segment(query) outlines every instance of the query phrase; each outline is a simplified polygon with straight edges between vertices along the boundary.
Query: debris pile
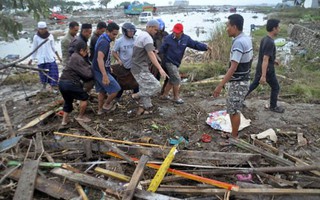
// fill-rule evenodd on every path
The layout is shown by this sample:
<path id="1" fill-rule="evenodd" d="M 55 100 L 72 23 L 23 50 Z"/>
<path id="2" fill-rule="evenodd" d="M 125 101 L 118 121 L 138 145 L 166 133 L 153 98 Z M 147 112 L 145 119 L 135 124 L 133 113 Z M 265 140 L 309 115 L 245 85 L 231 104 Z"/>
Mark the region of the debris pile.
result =
<path id="1" fill-rule="evenodd" d="M 178 131 L 172 132 L 165 119 L 174 120 L 167 114 L 163 118 L 164 109 L 156 111 L 153 116 L 129 116 L 127 110 L 133 103 L 123 109 L 124 102 L 120 102 L 117 110 L 110 113 L 103 117 L 96 117 L 90 124 L 75 120 L 66 126 L 60 126 L 60 107 L 62 103 L 56 96 L 53 104 L 49 98 L 42 100 L 42 105 L 34 105 L 24 109 L 23 120 L 18 122 L 22 125 L 16 126 L 16 119 L 11 120 L 12 109 L 7 110 L 6 103 L 2 104 L 3 117 L 7 128 L 2 134 L 0 146 L 1 164 L 0 199 L 68 199 L 176 199 L 228 199 L 234 196 L 238 198 L 253 199 L 264 197 L 280 196 L 289 199 L 295 196 L 318 198 L 320 194 L 320 165 L 294 156 L 288 153 L 282 148 L 275 148 L 279 138 L 288 135 L 297 137 L 297 148 L 305 146 L 309 143 L 302 133 L 286 132 L 279 130 L 271 130 L 238 139 L 229 138 L 231 146 L 222 148 L 218 151 L 212 151 L 212 148 L 202 148 L 206 145 L 214 145 L 216 135 L 210 134 L 204 134 L 196 140 L 191 137 L 191 133 L 182 136 Z M 186 110 L 181 109 L 177 115 L 183 115 L 193 117 L 193 112 L 197 116 L 205 112 L 191 104 Z M 192 131 L 191 123 L 187 124 L 180 123 L 181 128 L 187 130 Z M 170 103 L 166 103 L 166 108 L 175 109 Z M 137 125 L 140 129 L 129 129 Z M 96 101 L 96 97 L 92 97 L 91 102 Z M 205 122 L 200 120 L 199 125 Z M 188 122 L 188 117 L 183 120 Z M 165 120 L 162 124 L 160 119 Z M 197 121 L 196 117 L 192 120 Z"/>

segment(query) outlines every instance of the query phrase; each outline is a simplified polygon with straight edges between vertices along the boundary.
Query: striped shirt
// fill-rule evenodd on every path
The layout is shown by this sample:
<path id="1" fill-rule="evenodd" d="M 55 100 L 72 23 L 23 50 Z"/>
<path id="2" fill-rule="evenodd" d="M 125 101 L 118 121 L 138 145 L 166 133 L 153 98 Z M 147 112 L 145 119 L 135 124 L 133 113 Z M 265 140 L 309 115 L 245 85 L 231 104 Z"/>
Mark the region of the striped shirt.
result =
<path id="1" fill-rule="evenodd" d="M 238 65 L 237 69 L 232 76 L 230 81 L 240 81 L 249 80 L 250 78 L 250 74 L 251 66 L 253 55 L 252 41 L 250 37 L 247 36 L 243 33 L 242 33 L 233 39 L 230 54 L 230 64 L 232 60 L 233 61 L 238 63 Z"/>

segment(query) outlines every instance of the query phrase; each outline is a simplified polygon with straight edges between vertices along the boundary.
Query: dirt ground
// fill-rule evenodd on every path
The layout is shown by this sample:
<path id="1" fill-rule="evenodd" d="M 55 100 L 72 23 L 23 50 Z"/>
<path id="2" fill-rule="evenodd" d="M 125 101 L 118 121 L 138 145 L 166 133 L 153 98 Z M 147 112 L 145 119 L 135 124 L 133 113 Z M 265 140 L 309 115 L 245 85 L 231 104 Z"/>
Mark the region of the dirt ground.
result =
<path id="1" fill-rule="evenodd" d="M 101 116 L 96 115 L 97 107 L 97 95 L 93 92 L 90 99 L 87 114 L 93 121 L 87 124 L 106 138 L 135 142 L 139 142 L 144 138 L 149 138 L 153 144 L 170 146 L 168 140 L 171 138 L 175 139 L 182 136 L 188 140 L 188 144 L 178 148 L 188 150 L 206 151 L 227 152 L 242 152 L 251 153 L 235 146 L 222 147 L 218 143 L 225 140 L 221 136 L 221 131 L 215 130 L 205 123 L 208 113 L 226 108 L 224 95 L 216 99 L 211 96 L 216 83 L 201 84 L 186 82 L 181 86 L 181 96 L 185 102 L 182 106 L 170 101 L 159 100 L 157 96 L 153 98 L 154 109 L 152 114 L 139 116 L 135 115 L 138 105 L 136 101 L 130 98 L 130 91 L 125 92 L 121 100 L 116 104 L 117 110 L 108 112 Z M 320 126 L 318 122 L 320 118 L 320 104 L 305 104 L 280 95 L 279 104 L 285 108 L 285 113 L 281 114 L 268 111 L 264 107 L 268 104 L 269 92 L 258 96 L 254 92 L 246 101 L 247 108 L 243 109 L 243 114 L 246 118 L 251 120 L 251 125 L 240 132 L 240 138 L 250 143 L 250 135 L 259 133 L 272 127 L 277 132 L 278 142 L 273 144 L 268 140 L 262 140 L 296 157 L 310 164 L 320 164 Z M 70 142 L 82 144 L 83 139 L 75 139 L 68 137 L 58 137 L 52 133 L 56 131 L 78 135 L 89 135 L 74 119 L 66 126 L 60 126 L 62 118 L 59 114 L 54 114 L 31 128 L 21 131 L 16 131 L 43 113 L 61 106 L 56 104 L 62 99 L 59 93 L 55 94 L 49 93 L 39 93 L 25 100 L 21 85 L 13 85 L 11 86 L 2 86 L 0 95 L 8 98 L 1 98 L 1 105 L 5 102 L 14 132 L 28 139 L 32 139 L 36 133 L 42 132 L 44 141 Z M 56 162 L 82 162 L 87 161 L 83 150 L 73 150 L 67 156 L 61 152 L 51 152 Z M 1 141 L 10 134 L 1 111 L 0 116 L 0 129 Z M 296 134 L 289 133 L 302 133 L 307 142 L 304 146 L 299 145 Z M 23 156 L 16 156 L 8 154 L 3 154 L 2 161 L 13 158 L 22 160 Z M 39 90 L 40 84 L 26 85 L 28 92 Z M 123 173 L 129 176 L 133 173 L 134 168 L 123 166 Z M 201 140 L 203 134 L 209 134 L 212 138 L 211 142 L 206 143 Z M 148 169 L 143 179 L 150 179 L 155 172 Z M 102 159 L 102 160 L 111 158 L 98 154 L 93 156 L 93 160 Z M 50 199 L 50 197 L 43 198 L 43 194 L 36 194 L 34 199 Z M 24 155 L 28 148 L 24 143 L 20 145 Z M 71 117 L 75 117 L 78 111 L 76 105 Z M 236 181 L 232 178 L 220 177 L 221 180 Z M 13 93 L 17 94 L 19 100 L 15 100 Z M 193 184 L 185 181 L 180 184 Z M 194 164 L 203 164 L 198 161 Z M 258 199 L 256 198 L 243 198 L 247 199 Z"/>

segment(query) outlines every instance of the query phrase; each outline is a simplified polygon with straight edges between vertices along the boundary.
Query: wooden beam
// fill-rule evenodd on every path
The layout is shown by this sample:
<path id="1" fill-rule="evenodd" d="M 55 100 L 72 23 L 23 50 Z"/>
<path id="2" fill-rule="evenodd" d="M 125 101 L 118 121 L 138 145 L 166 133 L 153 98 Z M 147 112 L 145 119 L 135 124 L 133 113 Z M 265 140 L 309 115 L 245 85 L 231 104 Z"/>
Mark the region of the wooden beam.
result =
<path id="1" fill-rule="evenodd" d="M 140 159 L 138 164 L 135 170 L 127 187 L 123 196 L 122 200 L 130 200 L 133 198 L 136 188 L 138 184 L 141 179 L 141 175 L 142 176 L 146 165 L 149 159 L 149 157 L 145 155 L 143 155 Z"/>
<path id="2" fill-rule="evenodd" d="M 233 138 L 229 138 L 230 143 L 235 145 L 240 148 L 253 152 L 258 153 L 262 155 L 271 162 L 279 164 L 285 166 L 294 166 L 294 163 L 288 160 L 282 158 L 266 151 L 256 146 L 250 144 L 242 140 Z"/>
<path id="3" fill-rule="evenodd" d="M 81 185 L 79 183 L 75 183 L 76 190 L 77 190 L 82 199 L 83 200 L 89 200 Z"/>
<path id="4" fill-rule="evenodd" d="M 247 195 L 251 194 L 258 195 L 302 195 L 306 196 L 313 195 L 317 196 L 320 195 L 320 189 L 290 189 L 268 188 L 240 188 L 239 191 L 229 191 L 232 193 L 229 195 Z M 164 186 L 160 185 L 162 186 L 158 188 L 158 192 L 164 193 L 185 194 L 199 194 L 203 195 L 205 194 L 207 195 L 224 194 L 228 191 L 224 189 L 205 188 L 197 187 L 179 186 L 175 186 L 169 187 L 164 185 Z"/>
<path id="5" fill-rule="evenodd" d="M 108 181 L 90 176 L 86 174 L 74 173 L 74 172 L 59 168 L 56 168 L 51 171 L 54 174 L 61 176 L 70 180 L 74 182 L 78 182 L 84 185 L 87 185 L 96 188 L 101 189 L 106 189 L 106 192 L 113 195 L 118 196 L 124 188 L 115 183 Z M 146 200 L 177 200 L 179 199 L 175 198 L 164 195 L 152 193 L 146 191 L 140 190 L 136 190 L 134 196 L 141 199 Z"/>
<path id="6" fill-rule="evenodd" d="M 205 154 L 201 151 L 179 150 L 179 153 L 175 157 L 175 162 L 183 161 L 184 164 L 199 164 L 200 160 L 202 165 L 210 165 L 208 166 L 217 165 L 238 165 L 247 161 L 252 161 L 259 162 L 261 156 L 258 154 L 247 153 L 227 152 L 218 152 L 206 151 Z M 128 152 L 129 155 L 139 156 L 142 155 L 148 155 L 152 158 L 163 159 L 169 152 L 171 148 L 150 148 L 138 146 L 118 145 L 116 146 L 124 152 Z"/>
<path id="7" fill-rule="evenodd" d="M 134 165 L 134 162 L 130 159 L 131 158 L 124 153 L 124 152 L 119 149 L 113 144 L 107 141 L 103 141 L 103 142 L 106 146 L 110 148 L 110 150 L 117 153 L 122 156 L 125 160 L 129 162 L 129 164 Z M 83 122 L 79 120 L 76 121 L 87 131 L 91 134 L 95 136 L 96 137 L 104 138 L 102 136 L 102 135 L 89 126 Z"/>
<path id="8" fill-rule="evenodd" d="M 130 181 L 130 177 L 116 172 L 108 170 L 98 167 L 97 167 L 93 170 L 99 174 L 101 174 L 105 176 L 114 178 L 119 180 L 123 182 L 128 182 Z"/>
<path id="9" fill-rule="evenodd" d="M 75 192 L 65 184 L 60 184 L 62 183 L 51 179 L 47 179 L 41 176 L 37 176 L 36 180 L 35 189 L 36 189 L 46 194 L 57 199 L 62 199 L 69 200 L 79 196 L 76 192 Z M 22 170 L 18 169 L 8 175 L 9 178 L 17 181 L 21 178 Z M 2 172 L 5 173 L 6 171 Z"/>
<path id="10" fill-rule="evenodd" d="M 29 161 L 25 161 L 23 166 L 22 173 L 22 174 L 18 182 L 17 188 L 14 195 L 13 200 L 32 200 L 34 191 L 37 174 L 39 164 L 39 160 L 27 160 Z"/>
<path id="11" fill-rule="evenodd" d="M 7 125 L 7 127 L 10 133 L 10 138 L 12 138 L 16 136 L 15 132 L 13 130 L 11 121 L 8 113 L 7 108 L 5 104 L 6 102 L 2 104 L 3 116 L 4 114 L 5 121 Z"/>
<path id="12" fill-rule="evenodd" d="M 273 153 L 278 154 L 279 154 L 280 151 L 276 148 L 270 145 L 264 143 L 264 142 L 254 139 L 253 140 L 253 144 L 257 144 L 261 146 L 266 149 L 271 150 Z M 306 165 L 308 166 L 309 164 L 300 159 L 293 156 L 285 152 L 283 152 L 284 157 L 296 163 L 296 165 Z M 314 170 L 310 172 L 314 174 L 316 174 L 314 175 L 320 176 L 320 171 L 316 171 Z"/>

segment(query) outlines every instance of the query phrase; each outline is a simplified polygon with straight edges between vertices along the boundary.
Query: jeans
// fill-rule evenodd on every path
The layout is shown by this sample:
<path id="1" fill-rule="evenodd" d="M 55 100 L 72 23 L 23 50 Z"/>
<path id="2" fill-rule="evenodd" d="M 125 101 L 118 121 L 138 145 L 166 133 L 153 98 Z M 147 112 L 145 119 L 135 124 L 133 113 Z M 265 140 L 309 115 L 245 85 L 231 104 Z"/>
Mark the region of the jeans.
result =
<path id="1" fill-rule="evenodd" d="M 280 87 L 274 71 L 272 72 L 267 72 L 266 78 L 266 82 L 268 83 L 271 88 L 270 103 L 270 108 L 274 108 L 277 107 L 278 93 L 279 95 Z M 261 74 L 260 73 L 256 73 L 253 81 L 250 85 L 249 90 L 246 96 L 247 96 L 255 89 L 256 89 L 259 84 L 260 78 L 261 78 Z"/>

